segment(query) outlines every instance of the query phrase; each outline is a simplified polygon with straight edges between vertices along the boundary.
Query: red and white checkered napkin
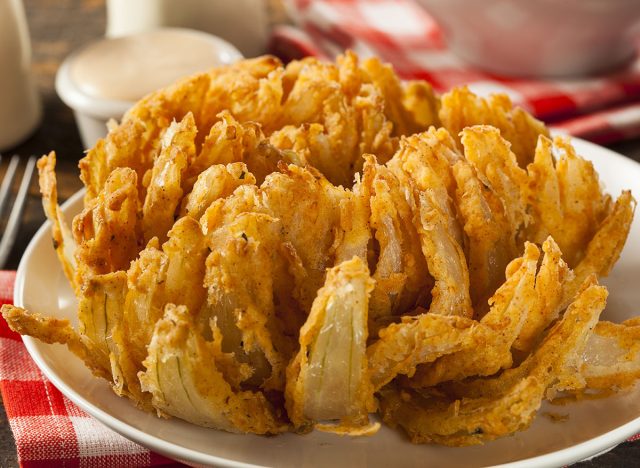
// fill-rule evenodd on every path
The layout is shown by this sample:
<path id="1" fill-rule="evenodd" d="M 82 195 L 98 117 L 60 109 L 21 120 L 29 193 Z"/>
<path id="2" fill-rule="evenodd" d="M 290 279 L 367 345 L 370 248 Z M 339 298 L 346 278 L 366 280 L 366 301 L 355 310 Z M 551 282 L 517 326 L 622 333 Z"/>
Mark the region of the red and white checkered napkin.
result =
<path id="1" fill-rule="evenodd" d="M 482 95 L 499 92 L 508 94 L 512 100 L 555 128 L 598 143 L 606 143 L 640 136 L 640 57 L 626 68 L 611 74 L 587 78 L 555 80 L 529 79 L 511 79 L 480 71 L 457 58 L 445 45 L 441 29 L 423 9 L 411 0 L 284 0 L 297 27 L 281 26 L 274 31 L 272 51 L 286 60 L 309 55 L 330 59 L 348 47 L 362 56 L 375 55 L 392 64 L 403 79 L 424 79 L 430 82 L 437 91 L 444 92 L 455 86 L 468 85 L 476 93 Z"/>
<path id="2" fill-rule="evenodd" d="M 0 316 L 0 390 L 9 423 L 15 439 L 19 461 L 23 468 L 78 467 L 109 467 L 184 466 L 155 453 L 115 433 L 81 410 L 57 390 L 45 377 L 28 354 L 20 336 L 9 329 L 5 321 Z M 12 302 L 15 272 L 0 271 L 0 305 Z"/>

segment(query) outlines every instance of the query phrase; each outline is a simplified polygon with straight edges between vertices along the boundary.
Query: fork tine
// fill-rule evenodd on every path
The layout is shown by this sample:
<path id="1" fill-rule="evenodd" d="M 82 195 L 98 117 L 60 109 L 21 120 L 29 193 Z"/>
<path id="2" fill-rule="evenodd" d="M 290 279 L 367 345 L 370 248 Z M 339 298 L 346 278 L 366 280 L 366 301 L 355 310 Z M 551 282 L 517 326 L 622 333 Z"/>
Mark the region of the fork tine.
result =
<path id="1" fill-rule="evenodd" d="M 19 156 L 14 155 L 9 162 L 5 176 L 0 187 L 0 217 L 4 213 L 5 207 L 9 198 L 10 190 L 14 180 L 16 170 L 19 163 Z"/>
<path id="2" fill-rule="evenodd" d="M 15 242 L 18 231 L 20 221 L 26 202 L 29 188 L 36 163 L 36 158 L 32 156 L 28 159 L 13 207 L 9 216 L 4 233 L 0 242 L 0 269 L 4 266 L 11 248 Z"/>

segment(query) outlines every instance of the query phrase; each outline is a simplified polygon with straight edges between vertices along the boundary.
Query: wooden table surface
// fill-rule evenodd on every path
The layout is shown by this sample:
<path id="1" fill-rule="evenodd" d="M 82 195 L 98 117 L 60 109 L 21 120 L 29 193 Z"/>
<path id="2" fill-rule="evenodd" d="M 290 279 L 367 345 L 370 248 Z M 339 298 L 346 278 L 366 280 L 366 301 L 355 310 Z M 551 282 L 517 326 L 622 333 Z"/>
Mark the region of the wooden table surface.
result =
<path id="1" fill-rule="evenodd" d="M 39 156 L 52 150 L 56 150 L 58 162 L 59 196 L 63 201 L 82 187 L 78 177 L 77 163 L 84 153 L 72 113 L 58 98 L 54 89 L 55 74 L 61 62 L 68 53 L 87 42 L 101 37 L 105 30 L 105 13 L 104 0 L 24 0 L 32 40 L 33 58 L 33 68 L 43 102 L 44 114 L 41 125 L 29 139 L 11 152 L 26 156 L 33 154 Z M 45 219 L 43 214 L 36 181 L 31 186 L 30 194 L 18 240 L 10 256 L 6 269 L 15 269 L 28 243 Z M 580 463 L 574 466 L 593 467 L 640 466 L 640 442 L 635 444 L 626 443 L 592 461 Z M 4 413 L 4 409 L 0 404 L 0 467 L 18 466 L 15 444 Z M 610 145 L 611 148 L 640 162 L 640 139 Z M 1 174 L 4 170 L 4 163 L 0 169 Z"/>

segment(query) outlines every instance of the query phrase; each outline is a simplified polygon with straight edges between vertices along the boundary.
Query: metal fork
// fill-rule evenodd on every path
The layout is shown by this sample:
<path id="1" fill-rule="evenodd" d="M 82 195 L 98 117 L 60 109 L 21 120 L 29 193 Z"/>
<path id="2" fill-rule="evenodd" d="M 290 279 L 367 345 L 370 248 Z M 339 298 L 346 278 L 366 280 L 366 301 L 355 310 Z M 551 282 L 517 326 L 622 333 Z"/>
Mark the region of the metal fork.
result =
<path id="1" fill-rule="evenodd" d="M 27 161 L 17 193 L 10 213 L 0 240 L 0 268 L 3 267 L 15 242 L 23 212 L 27 199 L 28 191 L 31 181 L 36 163 L 36 158 L 32 156 Z M 4 178 L 0 187 L 0 220 L 5 211 L 11 196 L 11 191 L 20 161 L 20 157 L 14 154 L 9 163 Z M 0 163 L 3 157 L 0 154 Z"/>

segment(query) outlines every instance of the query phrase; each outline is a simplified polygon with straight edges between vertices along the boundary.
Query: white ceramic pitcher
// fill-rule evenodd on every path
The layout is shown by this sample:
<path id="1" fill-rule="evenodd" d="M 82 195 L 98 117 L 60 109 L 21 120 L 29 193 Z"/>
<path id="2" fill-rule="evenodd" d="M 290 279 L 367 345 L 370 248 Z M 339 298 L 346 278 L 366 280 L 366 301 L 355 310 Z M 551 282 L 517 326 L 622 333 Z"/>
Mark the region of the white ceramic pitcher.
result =
<path id="1" fill-rule="evenodd" d="M 41 104 L 30 69 L 31 61 L 31 47 L 28 28 L 22 0 L 0 0 L 0 152 L 10 149 L 23 141 L 29 136 L 39 123 L 42 113 Z"/>

